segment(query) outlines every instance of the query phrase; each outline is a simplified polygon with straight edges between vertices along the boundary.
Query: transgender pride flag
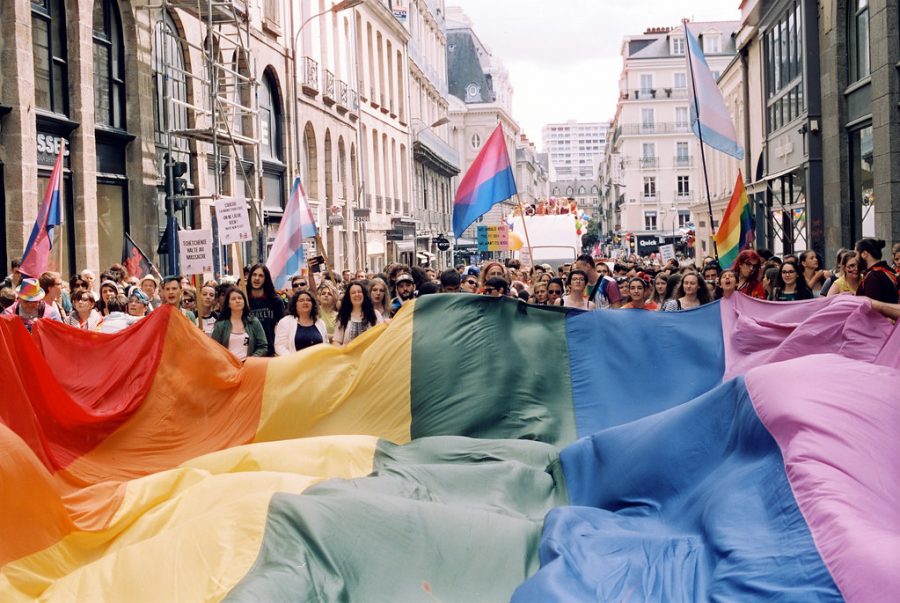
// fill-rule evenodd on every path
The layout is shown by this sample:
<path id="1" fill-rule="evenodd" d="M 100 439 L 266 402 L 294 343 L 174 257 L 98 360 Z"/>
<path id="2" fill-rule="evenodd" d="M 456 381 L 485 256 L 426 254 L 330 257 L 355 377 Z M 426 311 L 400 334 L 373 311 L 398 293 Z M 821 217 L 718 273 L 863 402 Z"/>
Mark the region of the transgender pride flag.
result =
<path id="1" fill-rule="evenodd" d="M 296 178 L 281 222 L 272 248 L 266 264 L 270 271 L 277 289 L 284 289 L 290 277 L 299 273 L 304 262 L 303 239 L 315 237 L 317 232 L 315 223 L 299 178 Z"/>
<path id="2" fill-rule="evenodd" d="M 514 177 L 509 158 L 501 124 L 498 125 L 464 176 L 458 188 L 453 208 L 453 228 L 455 237 L 459 238 L 468 226 L 485 213 L 495 204 L 510 198 L 517 193 Z"/>

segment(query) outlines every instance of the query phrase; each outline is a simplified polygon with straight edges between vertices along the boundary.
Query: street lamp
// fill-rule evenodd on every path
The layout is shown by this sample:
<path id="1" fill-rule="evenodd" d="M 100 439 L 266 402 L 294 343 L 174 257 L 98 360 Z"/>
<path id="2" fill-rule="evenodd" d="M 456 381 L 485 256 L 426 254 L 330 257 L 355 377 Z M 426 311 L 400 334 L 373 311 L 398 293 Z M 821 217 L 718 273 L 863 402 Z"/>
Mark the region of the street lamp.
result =
<path id="1" fill-rule="evenodd" d="M 342 11 L 352 8 L 364 3 L 364 0 L 341 0 L 330 8 L 315 14 L 305 19 L 297 30 L 293 40 L 292 52 L 293 56 L 293 72 L 292 76 L 295 87 L 294 93 L 295 120 L 297 147 L 297 170 L 299 175 L 301 163 L 300 160 L 301 155 L 300 150 L 301 135 L 299 111 L 300 105 L 299 101 L 298 62 L 298 55 L 297 50 L 300 36 L 304 28 L 312 21 L 317 18 L 329 13 L 335 14 Z"/>
<path id="2" fill-rule="evenodd" d="M 442 126 L 450 122 L 449 118 L 447 116 L 443 116 L 427 126 L 423 126 L 414 132 L 413 137 L 413 142 L 419 142 L 419 135 L 424 131 Z M 422 177 L 422 190 L 423 210 L 427 203 L 427 185 L 424 165 L 423 164 Z M 444 241 L 442 233 L 441 234 L 439 238 Z M 420 119 L 419 122 L 425 124 Z M 425 232 L 430 232 L 430 229 Z M 434 242 L 434 237 L 431 242 Z M 442 222 L 441 226 L 444 226 Z"/>

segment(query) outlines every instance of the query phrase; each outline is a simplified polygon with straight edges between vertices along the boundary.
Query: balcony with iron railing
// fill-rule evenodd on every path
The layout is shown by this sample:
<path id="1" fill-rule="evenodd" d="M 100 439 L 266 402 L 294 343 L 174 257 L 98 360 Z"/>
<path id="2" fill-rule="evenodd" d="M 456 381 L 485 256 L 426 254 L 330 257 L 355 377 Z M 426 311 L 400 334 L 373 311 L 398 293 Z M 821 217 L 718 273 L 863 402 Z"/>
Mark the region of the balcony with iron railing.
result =
<path id="1" fill-rule="evenodd" d="M 356 91 L 352 90 L 350 92 L 350 118 L 353 120 L 359 119 L 359 95 Z"/>
<path id="2" fill-rule="evenodd" d="M 688 168 L 693 166 L 693 157 L 690 155 L 676 155 L 673 159 L 673 166 L 677 168 Z"/>
<path id="3" fill-rule="evenodd" d="M 325 83 L 323 93 L 323 101 L 329 106 L 334 105 L 337 99 L 336 92 L 336 79 L 333 72 L 329 70 L 325 70 Z"/>
<path id="4" fill-rule="evenodd" d="M 646 122 L 642 123 L 629 123 L 620 125 L 620 131 L 616 132 L 616 136 L 627 135 L 625 136 L 646 135 L 671 134 L 680 134 L 690 132 L 690 124 L 683 122 Z"/>
<path id="5" fill-rule="evenodd" d="M 344 114 L 350 109 L 350 88 L 348 84 L 341 80 L 337 80 L 337 109 L 339 113 Z"/>
<path id="6" fill-rule="evenodd" d="M 650 100 L 681 99 L 688 99 L 688 89 L 685 87 L 666 87 L 664 88 L 652 88 L 638 89 L 622 92 L 620 95 L 621 100 L 639 100 L 643 101 Z"/>
<path id="7" fill-rule="evenodd" d="M 382 213 L 384 210 L 384 197 L 381 195 L 377 195 L 376 198 L 376 204 L 375 208 L 377 213 Z"/>
<path id="8" fill-rule="evenodd" d="M 641 169 L 655 169 L 659 167 L 659 158 L 654 156 L 645 156 L 639 158 L 639 164 Z"/>
<path id="9" fill-rule="evenodd" d="M 694 196 L 693 191 L 687 190 L 675 190 L 675 198 L 677 202 L 688 202 L 693 200 Z"/>
<path id="10" fill-rule="evenodd" d="M 319 66 L 316 61 L 309 57 L 302 57 L 302 91 L 309 96 L 315 97 L 319 92 L 320 87 L 319 78 Z"/>

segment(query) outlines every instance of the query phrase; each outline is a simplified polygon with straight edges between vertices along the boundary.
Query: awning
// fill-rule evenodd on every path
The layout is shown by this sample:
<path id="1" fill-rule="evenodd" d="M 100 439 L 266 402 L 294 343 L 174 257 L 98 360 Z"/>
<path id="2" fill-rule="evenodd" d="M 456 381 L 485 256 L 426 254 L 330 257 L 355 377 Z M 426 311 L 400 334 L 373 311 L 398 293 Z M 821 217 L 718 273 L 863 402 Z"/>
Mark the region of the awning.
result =
<path id="1" fill-rule="evenodd" d="M 430 262 L 434 258 L 434 254 L 427 251 L 421 251 L 421 250 L 417 252 L 417 258 L 421 261 L 426 262 Z"/>
<path id="2" fill-rule="evenodd" d="M 456 248 L 473 247 L 471 248 L 477 247 L 477 241 L 471 239 L 465 238 L 459 237 L 461 238 L 456 239 L 455 246 Z"/>
<path id="3" fill-rule="evenodd" d="M 367 237 L 366 241 L 367 247 L 367 255 L 383 255 L 385 251 L 385 244 L 383 236 L 379 237 Z"/>
<path id="4" fill-rule="evenodd" d="M 397 252 L 413 252 L 415 249 L 415 245 L 414 241 L 410 240 L 404 240 L 400 241 L 394 241 L 392 242 L 396 248 Z"/>

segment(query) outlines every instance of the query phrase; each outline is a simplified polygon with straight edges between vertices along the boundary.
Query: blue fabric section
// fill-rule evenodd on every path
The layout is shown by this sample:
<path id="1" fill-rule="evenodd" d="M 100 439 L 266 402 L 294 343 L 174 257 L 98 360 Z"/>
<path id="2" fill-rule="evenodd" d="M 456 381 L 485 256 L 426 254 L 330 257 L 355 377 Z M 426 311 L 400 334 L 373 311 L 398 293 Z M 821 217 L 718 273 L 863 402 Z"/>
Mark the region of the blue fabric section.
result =
<path id="1" fill-rule="evenodd" d="M 470 225 L 479 217 L 488 211 L 495 204 L 510 198 L 516 194 L 517 190 L 512 169 L 508 167 L 476 187 L 468 198 L 454 204 L 453 211 L 453 222 L 454 236 L 457 238 L 461 237 L 466 228 Z"/>
<path id="2" fill-rule="evenodd" d="M 566 323 L 577 434 L 581 437 L 665 410 L 708 391 L 721 383 L 725 365 L 723 340 L 719 303 L 715 302 L 698 308 L 678 313 L 652 312 L 643 310 L 599 311 L 571 314 Z"/>
<path id="3" fill-rule="evenodd" d="M 707 124 L 697 120 L 692 120 L 692 131 L 698 138 L 702 138 L 704 144 L 740 160 L 744 158 L 744 152 L 743 147 L 727 135 L 720 133 Z"/>
<path id="4" fill-rule="evenodd" d="M 742 379 L 735 379 L 682 406 L 587 437 L 563 450 L 561 459 L 572 506 L 553 509 L 545 521 L 540 552 L 542 569 L 519 588 L 512 600 L 517 603 L 560 601 L 838 601 L 842 598 L 818 553 L 787 481 L 779 448 L 756 415 Z"/>

